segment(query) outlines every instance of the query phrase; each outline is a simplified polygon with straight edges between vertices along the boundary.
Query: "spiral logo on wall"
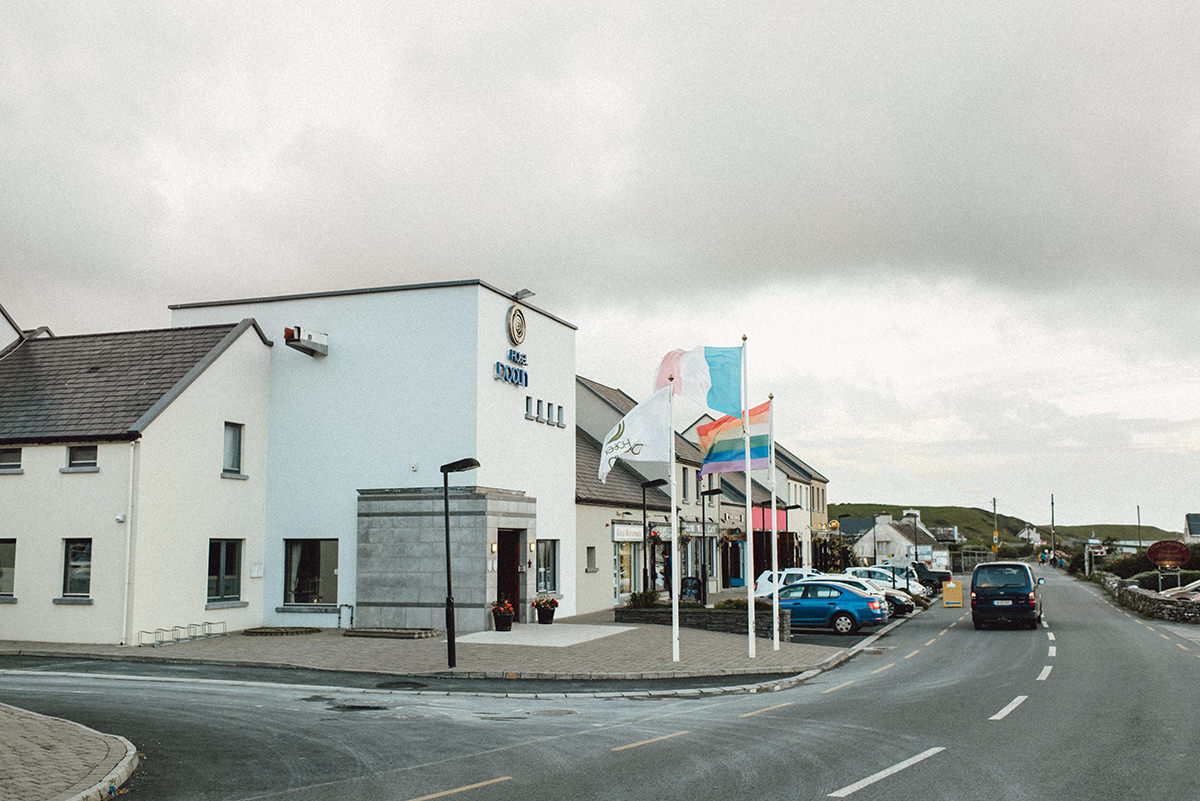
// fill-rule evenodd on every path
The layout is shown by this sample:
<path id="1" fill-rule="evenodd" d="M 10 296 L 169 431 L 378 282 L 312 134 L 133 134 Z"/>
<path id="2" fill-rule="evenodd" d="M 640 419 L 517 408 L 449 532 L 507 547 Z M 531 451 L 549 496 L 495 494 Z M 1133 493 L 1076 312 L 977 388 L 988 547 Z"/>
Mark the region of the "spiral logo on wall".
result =
<path id="1" fill-rule="evenodd" d="M 522 344 L 526 333 L 526 322 L 524 314 L 520 307 L 513 305 L 509 310 L 507 320 L 507 328 L 510 341 L 514 346 L 518 346 Z"/>

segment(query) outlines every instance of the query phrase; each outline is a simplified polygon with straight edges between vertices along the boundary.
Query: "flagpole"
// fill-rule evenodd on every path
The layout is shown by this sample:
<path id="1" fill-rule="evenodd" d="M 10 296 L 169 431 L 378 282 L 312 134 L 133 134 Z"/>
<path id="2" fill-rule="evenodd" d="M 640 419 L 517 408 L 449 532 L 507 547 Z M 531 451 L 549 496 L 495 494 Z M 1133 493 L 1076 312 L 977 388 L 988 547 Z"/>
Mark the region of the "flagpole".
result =
<path id="1" fill-rule="evenodd" d="M 669 458 L 668 465 L 670 481 L 670 511 L 671 534 L 670 541 L 672 633 L 672 662 L 680 662 L 679 641 L 679 611 L 680 573 L 678 543 L 678 523 L 676 511 L 677 506 L 676 453 L 674 439 L 673 410 L 673 398 L 674 392 L 673 388 L 668 394 L 668 424 Z M 673 382 L 673 376 L 668 381 Z"/>
<path id="2" fill-rule="evenodd" d="M 754 556 L 750 440 L 748 424 L 748 380 L 746 335 L 742 336 L 742 424 L 744 444 L 745 472 L 745 491 L 746 543 L 744 572 L 747 595 L 748 655 L 751 659 L 756 657 L 755 629 L 754 566 Z"/>
<path id="3" fill-rule="evenodd" d="M 769 394 L 768 399 L 769 440 L 769 465 L 771 484 L 771 557 L 773 575 L 775 579 L 773 583 L 773 650 L 780 651 L 779 610 L 779 590 L 778 539 L 776 505 L 776 469 L 773 430 L 773 421 L 774 413 L 773 394 Z"/>

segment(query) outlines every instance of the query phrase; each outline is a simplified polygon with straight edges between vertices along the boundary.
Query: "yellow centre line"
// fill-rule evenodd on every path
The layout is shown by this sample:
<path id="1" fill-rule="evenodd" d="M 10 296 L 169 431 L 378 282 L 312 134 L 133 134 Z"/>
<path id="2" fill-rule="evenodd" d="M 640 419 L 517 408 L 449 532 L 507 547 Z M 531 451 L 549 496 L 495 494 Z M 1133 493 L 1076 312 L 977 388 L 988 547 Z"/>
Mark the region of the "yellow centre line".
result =
<path id="1" fill-rule="evenodd" d="M 947 633 L 948 631 L 948 627 L 947 629 L 943 629 L 939 634 L 938 636 L 941 636 Z"/>
<path id="2" fill-rule="evenodd" d="M 1150 631 L 1155 631 L 1157 630 L 1153 627 L 1145 624 L 1142 625 L 1146 625 L 1146 628 Z"/>
<path id="3" fill-rule="evenodd" d="M 914 656 L 920 652 L 919 649 L 915 650 L 908 654 L 903 658 L 907 659 L 913 656 Z"/>
<path id="4" fill-rule="evenodd" d="M 666 735 L 635 743 L 613 748 L 611 750 L 615 752 L 630 749 L 652 743 L 661 741 L 686 734 L 690 733 L 689 729 L 675 733 Z"/>
<path id="5" fill-rule="evenodd" d="M 792 705 L 792 702 L 788 702 L 773 706 L 740 715 L 739 717 L 744 718 L 754 716 L 764 712 L 771 711 Z"/>
<path id="6" fill-rule="evenodd" d="M 1174 643 L 1180 648 L 1186 651 L 1190 651 L 1190 648 L 1180 643 Z"/>
<path id="7" fill-rule="evenodd" d="M 929 640 L 924 644 L 926 648 L 927 647 L 934 643 L 936 640 L 936 638 L 934 638 Z"/>
<path id="8" fill-rule="evenodd" d="M 408 801 L 428 801 L 432 799 L 440 798 L 459 793 L 502 782 L 511 780 L 512 777 L 500 777 L 497 778 L 473 784 L 411 799 Z"/>
<path id="9" fill-rule="evenodd" d="M 894 666 L 895 663 L 891 663 L 887 665 L 872 671 L 872 675 L 880 673 L 889 669 Z"/>
<path id="10" fill-rule="evenodd" d="M 851 680 L 822 691 L 823 695 L 845 687 L 855 682 Z"/>
<path id="11" fill-rule="evenodd" d="M 960 621 L 955 621 L 951 623 L 950 623 L 946 630 L 953 627 Z"/>
<path id="12" fill-rule="evenodd" d="M 1168 636 L 1168 635 L 1160 633 L 1160 637 L 1169 641 L 1172 639 Z"/>

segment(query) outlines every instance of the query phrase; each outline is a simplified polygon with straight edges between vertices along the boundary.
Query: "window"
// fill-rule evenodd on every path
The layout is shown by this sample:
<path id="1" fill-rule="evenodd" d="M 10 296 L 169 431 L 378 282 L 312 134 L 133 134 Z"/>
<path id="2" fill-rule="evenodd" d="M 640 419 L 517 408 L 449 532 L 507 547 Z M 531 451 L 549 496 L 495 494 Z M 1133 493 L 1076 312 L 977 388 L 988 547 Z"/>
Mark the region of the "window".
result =
<path id="1" fill-rule="evenodd" d="M 0 448 L 0 470 L 20 470 L 21 466 L 21 448 Z"/>
<path id="2" fill-rule="evenodd" d="M 547 412 L 545 422 L 550 425 L 555 425 L 555 404 L 553 403 L 547 402 Z"/>
<path id="3" fill-rule="evenodd" d="M 559 540 L 537 540 L 536 545 L 536 592 L 555 593 L 558 589 L 558 550 Z"/>
<path id="4" fill-rule="evenodd" d="M 545 422 L 544 409 L 544 401 L 539 399 L 537 402 L 537 409 L 536 422 Z"/>
<path id="5" fill-rule="evenodd" d="M 93 468 L 97 467 L 97 446 L 92 445 L 88 446 L 68 446 L 68 468 Z"/>
<path id="6" fill-rule="evenodd" d="M 308 604 L 337 604 L 338 541 L 334 539 L 307 539 L 303 540 L 285 540 L 285 603 Z"/>
<path id="7" fill-rule="evenodd" d="M 14 589 L 15 549 L 16 539 L 0 539 L 0 596 L 12 596 Z"/>
<path id="8" fill-rule="evenodd" d="M 535 419 L 535 415 L 533 413 L 533 398 L 530 396 L 526 396 L 526 407 L 525 418 L 529 420 Z"/>
<path id="9" fill-rule="evenodd" d="M 228 474 L 240 475 L 242 471 L 242 457 L 243 425 L 235 423 L 227 422 L 224 425 L 224 440 L 222 472 Z"/>
<path id="10" fill-rule="evenodd" d="M 240 600 L 240 572 L 242 540 L 210 540 L 209 552 L 207 600 L 212 601 L 221 601 Z"/>
<path id="11" fill-rule="evenodd" d="M 565 428 L 564 415 L 564 410 L 562 405 L 557 406 L 557 427 L 561 428 Z"/>
<path id="12" fill-rule="evenodd" d="M 92 539 L 66 539 L 65 545 L 63 596 L 88 596 L 90 591 L 91 551 Z"/>
<path id="13" fill-rule="evenodd" d="M 684 467 L 682 471 L 681 492 L 681 499 L 684 503 L 688 501 L 689 491 L 689 483 L 690 471 L 688 468 Z"/>
<path id="14" fill-rule="evenodd" d="M 586 568 L 585 572 L 590 573 L 598 572 L 596 546 L 586 546 Z"/>

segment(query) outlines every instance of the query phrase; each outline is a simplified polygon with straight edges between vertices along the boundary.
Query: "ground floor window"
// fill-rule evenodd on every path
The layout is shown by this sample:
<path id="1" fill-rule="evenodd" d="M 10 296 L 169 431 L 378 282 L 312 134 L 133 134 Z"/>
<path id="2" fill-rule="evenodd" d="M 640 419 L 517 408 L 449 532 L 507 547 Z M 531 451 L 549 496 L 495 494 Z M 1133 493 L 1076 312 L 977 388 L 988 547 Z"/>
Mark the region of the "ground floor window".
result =
<path id="1" fill-rule="evenodd" d="M 0 595 L 13 595 L 14 589 L 15 549 L 16 539 L 0 539 Z"/>
<path id="2" fill-rule="evenodd" d="M 285 570 L 286 574 L 285 603 L 304 603 L 337 604 L 338 541 L 334 539 L 306 539 L 302 540 L 285 540 Z"/>
<path id="3" fill-rule="evenodd" d="M 91 549 L 92 539 L 66 539 L 64 546 L 64 571 L 63 596 L 88 596 L 90 591 Z"/>
<path id="4" fill-rule="evenodd" d="M 240 573 L 242 540 L 210 540 L 208 567 L 208 582 L 207 597 L 209 601 L 240 600 Z"/>
<path id="5" fill-rule="evenodd" d="M 554 593 L 558 591 L 558 552 L 559 540 L 538 540 L 536 544 L 536 559 L 537 581 L 536 588 L 537 592 Z"/>

